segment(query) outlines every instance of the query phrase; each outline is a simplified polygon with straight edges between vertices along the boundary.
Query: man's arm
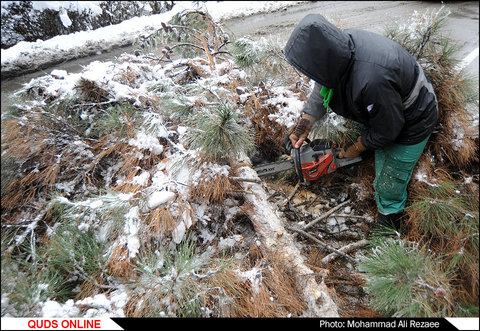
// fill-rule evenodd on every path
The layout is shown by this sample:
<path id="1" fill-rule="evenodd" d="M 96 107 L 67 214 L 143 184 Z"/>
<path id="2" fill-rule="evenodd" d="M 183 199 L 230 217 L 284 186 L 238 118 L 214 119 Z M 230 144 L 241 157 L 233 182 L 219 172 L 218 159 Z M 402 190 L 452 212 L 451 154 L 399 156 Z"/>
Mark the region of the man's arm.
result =
<path id="1" fill-rule="evenodd" d="M 323 98 L 320 93 L 321 86 L 317 83 L 315 83 L 314 89 L 313 89 L 305 106 L 301 117 L 298 121 L 296 125 L 290 133 L 289 131 L 290 140 L 294 148 L 299 148 L 303 143 L 307 137 L 314 123 L 325 115 L 326 111 L 323 104 Z"/>
<path id="2" fill-rule="evenodd" d="M 326 110 L 323 103 L 323 98 L 320 93 L 321 88 L 321 84 L 315 83 L 314 87 L 311 93 L 303 111 L 303 113 L 307 114 L 311 116 L 317 120 L 321 119 L 326 113 Z"/>

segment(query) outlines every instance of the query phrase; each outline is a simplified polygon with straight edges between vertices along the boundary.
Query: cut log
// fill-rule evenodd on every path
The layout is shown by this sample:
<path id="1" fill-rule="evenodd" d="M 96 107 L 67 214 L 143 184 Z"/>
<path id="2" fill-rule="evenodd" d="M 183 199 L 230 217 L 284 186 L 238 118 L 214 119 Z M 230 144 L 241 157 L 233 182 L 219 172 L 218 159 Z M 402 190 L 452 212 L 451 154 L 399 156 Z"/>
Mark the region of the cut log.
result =
<path id="1" fill-rule="evenodd" d="M 262 243 L 262 250 L 267 254 L 272 254 L 281 259 L 294 273 L 297 288 L 302 294 L 307 305 L 307 309 L 303 315 L 307 317 L 339 317 L 337 306 L 332 297 L 329 289 L 325 284 L 323 280 L 320 284 L 316 282 L 315 277 L 308 276 L 315 273 L 305 265 L 305 260 L 300 251 L 296 246 L 293 236 L 286 231 L 283 225 L 284 222 L 278 212 L 277 208 L 268 201 L 268 194 L 264 189 L 262 184 L 254 183 L 243 183 L 244 189 L 253 193 L 244 195 L 245 199 L 250 203 L 253 208 L 249 208 L 248 214 Z M 256 171 L 251 168 L 251 163 L 247 156 L 242 160 L 246 165 L 238 168 L 238 175 L 244 178 L 258 178 Z M 282 236 L 277 235 L 282 232 Z"/>

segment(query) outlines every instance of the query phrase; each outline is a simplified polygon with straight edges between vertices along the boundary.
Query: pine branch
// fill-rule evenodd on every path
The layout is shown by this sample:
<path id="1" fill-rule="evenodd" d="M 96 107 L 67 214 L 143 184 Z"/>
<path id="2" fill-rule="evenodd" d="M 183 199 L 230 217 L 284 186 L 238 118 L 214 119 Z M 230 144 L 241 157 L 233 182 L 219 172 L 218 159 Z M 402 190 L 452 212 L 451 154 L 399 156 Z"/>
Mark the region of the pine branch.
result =
<path id="1" fill-rule="evenodd" d="M 361 241 L 349 244 L 343 247 L 338 250 L 344 253 L 351 252 L 354 250 L 367 246 L 369 242 L 368 240 L 361 240 Z M 340 255 L 336 252 L 334 252 L 324 257 L 320 262 L 323 263 L 329 263 Z"/>
<path id="2" fill-rule="evenodd" d="M 351 200 L 349 199 L 333 208 L 326 213 L 315 219 L 310 222 L 303 227 L 303 230 L 305 230 L 311 227 L 320 221 L 326 218 L 332 214 L 339 209 L 351 202 Z"/>
<path id="3" fill-rule="evenodd" d="M 326 244 L 317 238 L 310 234 L 302 230 L 295 227 L 287 226 L 286 228 L 295 232 L 299 233 L 312 240 L 316 243 L 329 250 L 348 259 L 353 262 L 356 262 L 356 260 L 343 252 L 340 250 L 334 248 Z"/>

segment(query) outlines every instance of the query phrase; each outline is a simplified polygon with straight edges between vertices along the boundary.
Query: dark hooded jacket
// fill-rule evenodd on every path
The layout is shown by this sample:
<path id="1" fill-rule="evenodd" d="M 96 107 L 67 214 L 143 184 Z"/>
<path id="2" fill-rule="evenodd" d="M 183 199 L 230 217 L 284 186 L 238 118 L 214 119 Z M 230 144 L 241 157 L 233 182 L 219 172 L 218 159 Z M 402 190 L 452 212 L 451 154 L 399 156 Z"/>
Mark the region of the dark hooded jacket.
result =
<path id="1" fill-rule="evenodd" d="M 416 61 L 407 51 L 398 44 L 384 36 L 363 30 L 353 29 L 342 30 L 330 23 L 322 16 L 317 14 L 311 14 L 306 16 L 294 30 L 285 47 L 285 56 L 292 66 L 316 82 L 315 86 L 303 111 L 319 119 L 326 113 L 320 93 L 321 86 L 333 89 L 333 97 L 329 105 L 335 113 L 366 125 L 367 129 L 362 135 L 362 143 L 369 149 L 381 148 L 393 143 L 411 145 L 421 142 L 430 135 L 436 123 L 438 115 L 437 101 L 432 86 Z"/>

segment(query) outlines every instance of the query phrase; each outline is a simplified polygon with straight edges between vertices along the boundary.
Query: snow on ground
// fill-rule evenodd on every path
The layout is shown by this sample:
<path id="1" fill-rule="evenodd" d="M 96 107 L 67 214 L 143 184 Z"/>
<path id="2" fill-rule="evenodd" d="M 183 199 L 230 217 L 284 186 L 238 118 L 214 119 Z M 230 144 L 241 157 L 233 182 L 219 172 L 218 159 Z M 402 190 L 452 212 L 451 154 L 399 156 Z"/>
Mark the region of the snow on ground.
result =
<path id="1" fill-rule="evenodd" d="M 23 42 L 2 52 L 2 67 L 21 61 L 25 58 L 32 58 L 49 52 L 60 53 L 104 43 L 112 45 L 121 40 L 133 40 L 143 33 L 161 28 L 161 22 L 166 22 L 176 13 L 182 10 L 196 7 L 192 2 L 178 2 L 171 12 L 152 16 L 132 19 L 117 25 L 92 31 L 79 32 L 72 35 L 55 37 L 49 40 L 30 43 Z M 154 83 L 164 80 L 168 67 L 150 66 L 139 89 L 118 82 L 117 74 L 123 70 L 122 64 L 96 61 L 87 66 L 80 74 L 69 74 L 61 70 L 54 70 L 51 74 L 31 81 L 24 89 L 28 89 L 37 85 L 47 87 L 45 94 L 67 98 L 76 93 L 74 87 L 82 77 L 95 82 L 110 90 L 113 100 L 140 100 Z M 147 206 L 152 209 L 175 200 L 175 196 L 184 194 L 184 183 L 197 180 L 199 173 L 188 174 L 188 167 L 183 168 L 181 173 L 174 173 L 171 167 L 177 157 L 181 158 L 186 151 L 180 143 L 175 145 L 179 153 L 168 155 L 173 162 L 154 168 L 151 172 L 143 171 L 133 178 L 131 183 L 144 187 L 151 181 L 151 185 L 144 192 L 148 194 Z M 106 316 L 124 317 L 124 308 L 131 294 L 125 288 L 120 287 L 108 295 L 98 294 L 77 301 L 69 300 L 63 304 L 50 300 L 44 301 L 40 313 L 44 317 L 52 317 L 79 316 L 81 307 L 90 306 L 83 317 Z M 299 2 L 228 2 L 208 2 L 203 4 L 215 20 L 219 20 L 266 11 L 276 10 Z M 271 115 L 269 119 L 287 127 L 291 125 L 303 107 L 303 102 L 299 100 L 298 95 L 283 87 L 270 89 L 275 95 L 269 100 L 270 104 L 276 106 L 279 112 Z M 135 257 L 139 250 L 139 206 L 134 206 L 125 214 L 124 241 L 127 245 L 130 259 Z M 168 130 L 161 125 L 157 125 L 158 131 L 153 135 L 141 130 L 128 142 L 132 147 L 158 154 L 164 152 L 164 148 L 157 139 L 168 137 Z M 207 222 L 209 218 L 206 205 L 192 205 L 193 213 L 186 209 L 173 234 L 174 243 L 179 243 L 187 230 L 194 221 Z M 64 198 L 63 203 L 69 205 L 76 205 L 100 210 L 105 203 L 100 200 L 88 200 L 73 203 Z M 258 269 L 238 273 L 250 281 L 255 289 L 260 279 Z M 210 71 L 213 77 L 207 79 L 211 88 L 226 79 L 217 73 Z M 228 174 L 228 169 L 222 168 L 216 169 L 213 164 L 202 175 L 212 171 L 212 177 L 218 174 Z M 238 242 L 238 237 L 222 238 L 220 246 L 230 246 Z M 120 201 L 126 201 L 131 198 L 125 194 L 119 194 Z M 176 131 L 181 137 L 186 128 L 179 126 Z M 136 64 L 128 61 L 128 65 L 136 71 Z M 206 229 L 203 237 L 213 236 Z M 417 180 L 424 179 L 423 174 L 419 174 Z M 234 211 L 237 207 L 233 206 L 229 209 Z"/>
<path id="2" fill-rule="evenodd" d="M 132 18 L 121 23 L 89 31 L 82 31 L 67 35 L 57 36 L 47 40 L 38 40 L 34 42 L 22 42 L 1 52 L 1 62 L 2 72 L 14 71 L 20 68 L 38 68 L 47 63 L 54 63 L 89 55 L 110 50 L 114 47 L 124 46 L 130 44 L 141 35 L 151 33 L 161 28 L 161 23 L 169 21 L 176 13 L 190 9 L 205 9 L 218 21 L 235 17 L 245 16 L 261 12 L 268 12 L 281 9 L 298 3 L 301 1 L 225 1 L 221 2 L 211 1 L 197 3 L 189 1 L 178 1 L 171 11 L 155 15 Z M 49 6 L 53 9 L 57 10 L 65 23 L 71 21 L 57 1 L 41 2 L 44 9 Z M 89 2 L 95 11 L 95 2 Z"/>
<path id="3" fill-rule="evenodd" d="M 191 203 L 191 207 L 180 210 L 177 203 L 186 193 L 186 184 L 228 175 L 231 167 L 207 163 L 194 172 L 188 164 L 179 171 L 174 166 L 175 162 L 194 152 L 183 148 L 181 138 L 187 127 L 167 128 L 162 115 L 146 112 L 145 119 L 155 130 L 140 127 L 128 143 L 141 159 L 146 152 L 155 155 L 166 153 L 170 161 L 148 170 L 143 169 L 127 183 L 140 186 L 146 202 L 146 206 L 136 205 L 131 195 L 123 193 L 78 201 L 64 197 L 57 198 L 57 202 L 73 209 L 74 217 L 80 217 L 80 213 L 91 213 L 92 217 L 85 217 L 77 227 L 81 232 L 98 226 L 98 239 L 107 241 L 108 226 L 102 226 L 94 215 L 104 214 L 115 203 L 119 206 L 127 206 L 126 202 L 131 202 L 124 216 L 124 226 L 118 238 L 119 245 L 126 245 L 129 258 L 136 258 L 142 246 L 142 227 L 140 218 L 147 208 L 152 210 L 160 206 L 169 206 L 179 213 L 176 226 L 172 233 L 173 242 L 180 243 L 189 228 L 196 222 L 207 224 L 210 220 L 209 205 Z M 180 59 L 166 65 L 154 65 L 146 59 L 140 59 L 132 55 L 124 54 L 120 63 L 93 61 L 78 74 L 56 69 L 47 75 L 31 80 L 21 91 L 38 88 L 44 90 L 44 95 L 49 95 L 59 100 L 73 98 L 78 94 L 77 84 L 82 79 L 86 79 L 109 91 L 110 101 L 126 101 L 141 105 L 141 99 L 149 97 L 150 88 L 159 82 L 169 81 L 174 86 L 168 73 L 185 59 Z M 174 11 L 147 18 L 132 19 L 117 26 L 56 37 L 49 40 L 32 43 L 23 42 L 2 53 L 2 69 L 5 61 L 14 62 L 29 56 L 36 57 L 38 52 L 66 50 L 108 40 L 123 39 L 127 33 L 133 38 L 149 29 L 158 28 L 175 13 L 186 8 L 195 8 L 192 4 L 183 2 L 174 7 Z M 72 317 L 81 315 L 85 317 L 110 316 L 123 317 L 125 305 L 132 292 L 120 287 L 108 295 L 98 294 L 77 301 L 69 300 L 63 304 L 50 299 L 40 303 L 40 315 L 44 317 Z M 271 11 L 297 2 L 224 2 L 220 4 L 208 1 L 205 5 L 216 20 L 263 11 Z M 304 104 L 296 93 L 283 87 L 272 90 L 274 95 L 270 103 L 279 110 L 269 119 L 283 125 L 288 125 L 299 113 Z M 215 70 L 208 70 L 209 76 L 198 80 L 198 85 L 206 84 L 215 93 L 232 93 L 221 87 L 232 81 L 232 77 L 242 80 L 247 76 L 245 72 L 235 67 L 230 59 L 218 64 Z M 178 144 L 171 141 L 173 147 L 167 149 L 159 142 L 159 138 L 167 139 L 173 129 L 181 136 Z M 130 84 L 121 78 L 126 66 L 138 74 L 135 84 Z M 241 240 L 241 235 L 221 239 L 219 248 L 232 246 Z M 227 209 L 227 217 L 233 218 L 240 210 L 233 202 Z M 105 174 L 105 183 L 112 184 L 113 173 L 118 165 L 113 165 Z M 57 188 L 68 195 L 74 190 L 67 183 L 57 183 Z M 204 228 L 202 234 L 206 240 L 216 235 Z M 253 281 L 255 271 L 239 275 Z M 75 146 L 85 153 L 90 152 L 80 142 Z M 90 121 L 89 113 L 81 114 L 81 120 Z M 135 25 L 142 21 L 142 29 Z M 227 96 L 233 98 L 235 94 Z"/>

